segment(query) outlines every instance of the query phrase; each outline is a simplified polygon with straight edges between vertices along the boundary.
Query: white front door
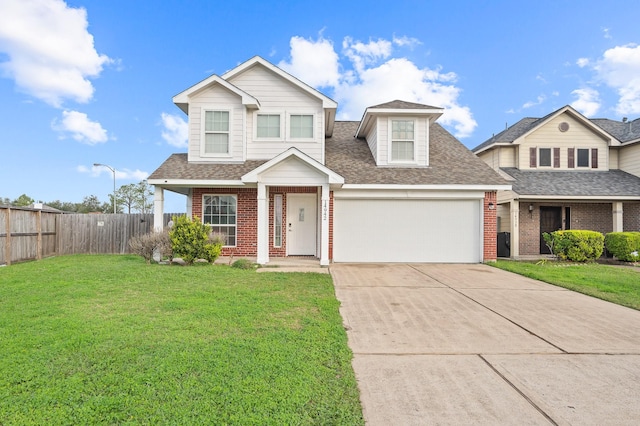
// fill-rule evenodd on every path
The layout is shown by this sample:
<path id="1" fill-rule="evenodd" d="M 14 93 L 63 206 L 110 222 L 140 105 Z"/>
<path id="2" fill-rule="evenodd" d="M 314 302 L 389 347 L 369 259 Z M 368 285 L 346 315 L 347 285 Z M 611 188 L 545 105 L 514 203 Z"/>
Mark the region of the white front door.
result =
<path id="1" fill-rule="evenodd" d="M 316 255 L 317 215 L 317 198 L 316 194 L 289 194 L 287 198 L 287 221 L 286 225 L 287 233 L 287 255 Z"/>

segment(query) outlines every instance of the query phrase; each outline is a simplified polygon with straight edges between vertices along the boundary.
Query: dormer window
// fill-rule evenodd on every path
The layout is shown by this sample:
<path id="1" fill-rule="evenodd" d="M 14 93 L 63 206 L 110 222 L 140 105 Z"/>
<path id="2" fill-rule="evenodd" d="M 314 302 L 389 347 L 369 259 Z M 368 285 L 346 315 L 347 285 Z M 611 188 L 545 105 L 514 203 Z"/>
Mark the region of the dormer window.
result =
<path id="1" fill-rule="evenodd" d="M 230 126 L 230 112 L 222 110 L 204 110 L 204 132 L 203 155 L 229 155 Z"/>
<path id="2" fill-rule="evenodd" d="M 391 162 L 413 162 L 415 159 L 415 147 L 414 124 L 414 120 L 405 120 L 391 119 Z"/>

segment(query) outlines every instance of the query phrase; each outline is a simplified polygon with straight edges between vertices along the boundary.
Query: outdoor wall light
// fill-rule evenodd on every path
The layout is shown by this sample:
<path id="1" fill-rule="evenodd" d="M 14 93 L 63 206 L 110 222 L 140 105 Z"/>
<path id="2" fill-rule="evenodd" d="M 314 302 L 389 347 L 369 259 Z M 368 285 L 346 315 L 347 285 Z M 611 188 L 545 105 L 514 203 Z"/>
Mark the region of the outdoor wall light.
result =
<path id="1" fill-rule="evenodd" d="M 491 201 L 488 205 L 488 209 L 490 210 L 494 210 L 495 208 L 495 204 L 492 202 Z"/>
<path id="2" fill-rule="evenodd" d="M 532 211 L 533 213 L 534 208 L 533 204 L 530 204 L 528 209 L 529 209 L 530 214 Z"/>

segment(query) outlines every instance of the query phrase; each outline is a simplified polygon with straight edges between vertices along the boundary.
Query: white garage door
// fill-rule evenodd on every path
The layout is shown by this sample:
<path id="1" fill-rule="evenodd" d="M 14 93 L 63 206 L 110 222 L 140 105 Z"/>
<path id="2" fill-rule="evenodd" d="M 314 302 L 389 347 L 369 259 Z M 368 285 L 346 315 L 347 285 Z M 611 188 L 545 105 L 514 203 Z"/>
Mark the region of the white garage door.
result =
<path id="1" fill-rule="evenodd" d="M 475 263 L 481 261 L 481 237 L 480 200 L 390 200 L 361 199 L 336 199 L 334 207 L 334 262 L 424 262 Z"/>

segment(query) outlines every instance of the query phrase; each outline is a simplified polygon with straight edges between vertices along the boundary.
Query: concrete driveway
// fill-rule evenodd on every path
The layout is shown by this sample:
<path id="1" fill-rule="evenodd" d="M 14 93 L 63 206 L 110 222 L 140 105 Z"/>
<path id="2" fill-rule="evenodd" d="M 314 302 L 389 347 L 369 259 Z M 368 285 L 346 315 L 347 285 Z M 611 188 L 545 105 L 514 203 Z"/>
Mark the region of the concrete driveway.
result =
<path id="1" fill-rule="evenodd" d="M 396 264 L 379 265 L 357 264 L 335 264 L 330 267 L 354 359 L 353 364 L 360 390 L 367 425 L 477 424 L 584 424 L 601 425 L 640 424 L 640 312 L 509 273 L 486 265 Z"/>

